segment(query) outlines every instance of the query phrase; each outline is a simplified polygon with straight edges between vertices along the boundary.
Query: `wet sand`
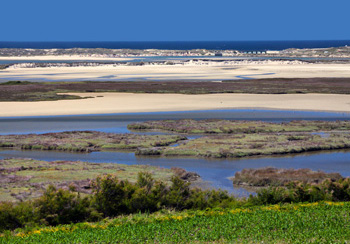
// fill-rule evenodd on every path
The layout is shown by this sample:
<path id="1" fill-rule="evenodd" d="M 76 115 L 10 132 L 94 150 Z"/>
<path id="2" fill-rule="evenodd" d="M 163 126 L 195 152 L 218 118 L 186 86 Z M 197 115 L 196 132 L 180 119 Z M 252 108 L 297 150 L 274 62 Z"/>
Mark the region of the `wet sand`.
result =
<path id="1" fill-rule="evenodd" d="M 194 95 L 172 94 L 144 94 L 122 93 L 67 93 L 84 97 L 89 96 L 94 98 L 74 100 L 46 101 L 34 102 L 0 102 L 0 117 L 25 116 L 62 115 L 129 113 L 146 112 L 177 111 L 208 110 L 219 109 L 258 108 L 284 110 L 328 111 L 337 112 L 350 112 L 350 95 L 324 94 L 280 94 L 276 95 L 266 94 L 214 94 Z"/>

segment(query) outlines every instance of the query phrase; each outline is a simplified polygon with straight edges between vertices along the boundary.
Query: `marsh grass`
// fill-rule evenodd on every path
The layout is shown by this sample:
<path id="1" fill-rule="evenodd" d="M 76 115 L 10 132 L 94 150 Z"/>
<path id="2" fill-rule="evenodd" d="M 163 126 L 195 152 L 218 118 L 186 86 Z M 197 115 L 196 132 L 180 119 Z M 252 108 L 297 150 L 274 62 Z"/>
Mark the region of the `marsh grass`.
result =
<path id="1" fill-rule="evenodd" d="M 149 135 L 127 134 L 120 134 L 108 133 L 93 131 L 71 131 L 65 132 L 40 134 L 18 135 L 4 135 L 0 136 L 0 147 L 21 149 L 28 150 L 53 150 L 77 152 L 87 152 L 105 150 L 134 150 L 140 148 L 149 148 L 154 147 L 165 146 L 187 139 L 183 136 L 171 135 Z"/>
<path id="2" fill-rule="evenodd" d="M 119 92 L 142 93 L 163 93 L 198 94 L 227 93 L 241 93 L 264 94 L 276 94 L 317 93 L 340 94 L 349 94 L 350 88 L 349 78 L 294 78 L 290 79 L 276 78 L 266 79 L 237 80 L 218 82 L 200 82 L 163 81 L 117 82 L 96 82 L 92 81 L 82 82 L 37 82 L 33 83 L 22 81 L 23 82 L 11 81 L 3 84 L 1 88 L 0 101 L 40 101 L 51 100 L 74 99 L 81 99 L 84 97 L 59 95 L 61 91 L 70 92 L 86 92 L 88 96 L 88 92 Z M 0 69 L 8 67 L 6 65 L 0 66 Z"/>
<path id="3" fill-rule="evenodd" d="M 298 132 L 332 131 L 333 130 L 345 131 L 350 130 L 350 121 L 305 121 L 301 120 L 281 123 L 272 123 L 260 121 L 223 120 L 217 119 L 196 120 L 190 119 L 182 119 L 180 120 L 165 120 L 149 121 L 129 124 L 128 129 L 137 131 L 142 130 L 159 130 L 191 134 L 233 134 L 242 133 L 246 134 L 263 133 L 275 133 Z"/>
<path id="4" fill-rule="evenodd" d="M 84 194 L 91 194 L 90 181 L 100 175 L 109 174 L 115 175 L 122 180 L 128 180 L 131 182 L 136 182 L 138 173 L 144 171 L 152 172 L 153 177 L 157 180 L 162 180 L 168 185 L 171 177 L 175 174 L 172 170 L 158 167 L 143 165 L 129 165 L 106 163 L 92 163 L 77 161 L 54 161 L 52 162 L 29 159 L 11 159 L 0 160 L 0 197 L 1 201 L 12 201 L 16 202 L 39 197 L 42 195 L 47 186 L 51 184 L 59 188 L 68 189 L 70 185 L 75 186 L 76 190 Z"/>
<path id="5" fill-rule="evenodd" d="M 236 172 L 234 177 L 232 179 L 234 185 L 260 186 L 284 186 L 288 183 L 296 181 L 306 183 L 319 183 L 326 179 L 331 179 L 331 181 L 335 181 L 339 180 L 343 178 L 339 173 L 326 173 L 322 171 L 313 171 L 309 169 L 280 169 L 269 167 L 254 169 L 244 169 L 240 172 Z"/>
<path id="6" fill-rule="evenodd" d="M 322 136 L 306 133 L 299 133 L 291 135 L 285 134 L 248 134 L 226 135 L 206 136 L 183 143 L 176 147 L 169 147 L 164 149 L 163 154 L 165 156 L 191 156 L 202 157 L 225 158 L 233 158 L 253 156 L 257 156 L 280 155 L 294 153 L 299 153 L 311 151 L 329 150 L 350 148 L 350 134 L 333 133 L 329 133 L 329 137 L 320 137 Z"/>

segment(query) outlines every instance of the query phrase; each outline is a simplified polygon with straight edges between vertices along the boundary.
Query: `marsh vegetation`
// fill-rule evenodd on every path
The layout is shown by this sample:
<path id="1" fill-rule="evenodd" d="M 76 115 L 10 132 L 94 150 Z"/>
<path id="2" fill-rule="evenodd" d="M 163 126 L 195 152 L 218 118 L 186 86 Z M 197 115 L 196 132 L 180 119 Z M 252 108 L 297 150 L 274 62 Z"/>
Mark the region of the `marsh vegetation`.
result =
<path id="1" fill-rule="evenodd" d="M 199 157 L 230 158 L 254 156 L 280 155 L 285 154 L 324 150 L 345 149 L 350 148 L 350 133 L 342 133 L 349 131 L 350 124 L 346 121 L 329 122 L 319 121 L 298 121 L 277 124 L 255 121 L 242 121 L 208 120 L 202 121 L 183 120 L 175 121 L 148 122 L 130 125 L 129 128 L 137 129 L 154 128 L 177 132 L 200 133 L 209 134 L 189 141 L 184 135 L 152 135 L 130 134 L 118 134 L 93 131 L 77 131 L 41 134 L 15 135 L 6 135 L 0 136 L 0 147 L 7 148 L 29 150 L 55 150 L 75 152 L 88 152 L 106 150 L 132 150 L 137 155 L 147 156 L 151 155 L 166 156 L 190 156 Z M 310 132 L 327 131 L 325 135 Z M 174 147 L 169 146 L 176 143 Z"/>
<path id="2" fill-rule="evenodd" d="M 333 133 L 329 133 L 328 137 L 322 137 L 319 135 L 304 133 L 298 133 L 294 134 L 248 134 L 226 135 L 206 136 L 183 143 L 176 147 L 168 147 L 164 149 L 161 154 L 165 156 L 191 156 L 202 157 L 225 158 L 229 158 L 255 156 L 280 155 L 294 153 L 299 153 L 312 151 L 329 150 L 350 148 L 350 134 Z"/>
<path id="3" fill-rule="evenodd" d="M 333 182 L 344 178 L 338 173 L 328 173 L 321 171 L 313 171 L 309 169 L 281 169 L 270 167 L 264 167 L 266 168 L 250 169 L 244 169 L 240 172 L 236 172 L 232 180 L 234 185 L 252 186 L 256 187 L 279 186 L 284 186 L 287 184 L 295 181 L 309 184 L 314 183 L 319 183 L 329 178 Z"/>
<path id="4" fill-rule="evenodd" d="M 151 172 L 154 179 L 164 181 L 165 184 L 169 184 L 170 178 L 174 175 L 179 175 L 181 170 L 181 176 L 185 179 L 190 179 L 186 175 L 191 175 L 191 173 L 180 169 L 172 170 L 158 167 L 142 165 L 127 165 L 111 163 L 92 163 L 77 161 L 54 161 L 50 162 L 46 161 L 30 159 L 20 159 L 13 158 L 9 159 L 0 160 L 0 197 L 1 201 L 17 202 L 40 197 L 50 184 L 58 188 L 67 190 L 71 187 L 74 187 L 75 191 L 84 194 L 92 194 L 91 181 L 100 175 L 109 174 L 116 176 L 121 180 L 128 180 L 131 182 L 136 182 L 138 173 L 142 171 Z M 193 181 L 198 178 L 192 178 Z"/>
<path id="5" fill-rule="evenodd" d="M 65 132 L 39 134 L 17 135 L 0 135 L 0 147 L 7 148 L 31 150 L 53 150 L 77 152 L 88 152 L 104 150 L 135 150 L 139 148 L 146 148 L 166 146 L 186 139 L 184 136 L 172 135 L 150 135 L 128 134 L 122 134 L 108 133 L 93 131 L 71 131 Z"/>
<path id="6" fill-rule="evenodd" d="M 272 78 L 270 79 L 254 79 L 232 80 L 226 80 L 222 82 L 214 82 L 202 81 L 194 82 L 172 81 L 161 81 L 105 82 L 35 82 L 19 81 L 21 82 L 12 81 L 1 83 L 0 101 L 44 101 L 70 99 L 83 99 L 78 96 L 63 95 L 58 93 L 72 92 L 85 93 L 87 98 L 90 92 L 118 92 L 141 93 L 159 93 L 196 94 L 233 93 L 268 94 L 287 94 L 310 93 L 343 94 L 350 94 L 350 78 L 293 78 L 289 79 L 279 78 Z"/>
<path id="7" fill-rule="evenodd" d="M 157 130 L 191 134 L 233 134 L 242 133 L 246 134 L 263 133 L 301 132 L 313 132 L 339 130 L 340 131 L 350 131 L 350 121 L 309 121 L 297 120 L 289 122 L 277 123 L 272 123 L 261 121 L 228 120 L 212 119 L 201 120 L 185 119 L 180 120 L 164 120 L 148 121 L 136 123 L 132 123 L 128 125 L 128 129 L 138 131 Z"/>

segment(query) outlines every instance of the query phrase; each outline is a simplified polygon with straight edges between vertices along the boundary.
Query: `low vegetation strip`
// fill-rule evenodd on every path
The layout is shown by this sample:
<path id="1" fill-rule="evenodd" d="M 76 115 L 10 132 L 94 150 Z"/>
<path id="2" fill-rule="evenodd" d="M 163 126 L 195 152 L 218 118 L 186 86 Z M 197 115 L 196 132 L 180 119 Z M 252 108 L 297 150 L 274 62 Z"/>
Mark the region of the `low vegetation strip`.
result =
<path id="1" fill-rule="evenodd" d="M 1 84 L 0 101 L 41 101 L 71 99 L 78 99 L 82 97 L 74 96 L 61 95 L 57 93 L 78 92 L 86 92 L 88 97 L 88 92 L 120 92 L 143 93 L 168 93 L 191 94 L 231 93 L 271 94 L 317 93 L 338 94 L 350 94 L 350 78 L 296 78 L 290 79 L 276 78 L 270 79 L 257 79 L 235 80 L 219 82 L 188 82 L 176 81 L 164 82 L 165 81 L 128 82 L 43 82 L 11 81 Z"/>
<path id="2" fill-rule="evenodd" d="M 248 134 L 255 133 L 300 132 L 310 132 L 339 130 L 341 131 L 350 130 L 350 121 L 305 121 L 301 120 L 281 123 L 272 123 L 261 121 L 251 121 L 229 120 L 210 119 L 204 120 L 183 119 L 181 120 L 165 120 L 149 121 L 129 124 L 128 129 L 137 131 L 144 130 L 160 130 L 180 133 L 197 134 L 222 134 L 226 133 L 229 134 L 244 133 Z"/>
<path id="3" fill-rule="evenodd" d="M 232 179 L 234 185 L 238 185 L 255 186 L 259 187 L 264 186 L 283 186 L 291 182 L 298 181 L 304 183 L 319 183 L 326 179 L 330 179 L 331 181 L 335 181 L 339 180 L 343 178 L 339 173 L 326 173 L 322 171 L 313 171 L 309 169 L 280 169 L 269 167 L 265 168 L 255 169 L 244 169 L 240 172 L 236 172 L 234 177 Z"/>
<path id="4" fill-rule="evenodd" d="M 231 243 L 317 243 L 345 243 L 350 240 L 350 204 L 342 202 L 337 203 L 331 202 L 316 202 L 314 203 L 306 203 L 262 206 L 249 208 L 219 209 L 209 209 L 202 211 L 187 211 L 176 213 L 159 213 L 148 215 L 139 214 L 93 223 L 84 223 L 51 227 L 29 229 L 3 233 L 0 238 L 0 243 L 55 243 L 58 239 L 62 243 L 94 243 L 98 242 L 115 243 Z"/>
<path id="5" fill-rule="evenodd" d="M 275 154 L 299 153 L 310 151 L 329 150 L 350 148 L 350 133 L 342 133 L 330 132 L 325 136 L 305 132 L 291 133 L 280 133 L 228 134 L 209 135 L 192 140 L 186 140 L 186 137 L 178 135 L 151 135 L 129 134 L 119 134 L 90 131 L 72 131 L 70 132 L 65 132 L 41 134 L 17 135 L 6 135 L 0 136 L 0 147 L 5 148 L 28 150 L 55 150 L 77 152 L 88 152 L 106 150 L 133 150 L 137 155 L 182 156 L 209 157 L 221 158 L 274 155 Z M 170 144 L 178 143 L 177 147 L 169 147 Z M 339 128 L 344 128 L 341 122 Z M 317 128 L 310 126 L 311 130 Z"/>
<path id="6" fill-rule="evenodd" d="M 185 142 L 176 147 L 167 147 L 162 151 L 162 155 L 167 156 L 185 156 L 208 157 L 220 158 L 239 157 L 255 156 L 278 155 L 292 153 L 298 153 L 311 151 L 328 150 L 350 148 L 350 134 L 336 133 L 329 133 L 328 137 L 322 137 L 318 135 L 308 133 L 278 134 L 249 134 L 223 135 L 207 136 Z"/>
<path id="7" fill-rule="evenodd" d="M 87 152 L 105 150 L 114 150 L 127 149 L 134 150 L 138 148 L 145 148 L 165 146 L 175 143 L 186 138 L 182 136 L 172 135 L 149 135 L 127 134 L 120 134 L 108 133 L 93 131 L 72 131 L 68 132 L 51 133 L 41 134 L 17 135 L 4 135 L 0 136 L 0 147 L 7 148 L 34 150 L 55 150 L 66 151 Z"/>

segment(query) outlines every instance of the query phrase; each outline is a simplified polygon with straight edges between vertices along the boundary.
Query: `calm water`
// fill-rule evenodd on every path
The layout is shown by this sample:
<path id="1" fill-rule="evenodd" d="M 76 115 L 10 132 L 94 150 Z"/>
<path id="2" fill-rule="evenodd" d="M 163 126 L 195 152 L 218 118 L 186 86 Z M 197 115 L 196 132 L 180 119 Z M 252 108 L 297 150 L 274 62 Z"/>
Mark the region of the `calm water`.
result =
<path id="1" fill-rule="evenodd" d="M 350 176 L 350 151 L 346 151 L 300 154 L 296 156 L 260 158 L 238 159 L 222 160 L 187 158 L 145 157 L 136 157 L 134 153 L 116 152 L 94 152 L 90 154 L 43 151 L 28 151 L 0 150 L 0 158 L 15 157 L 19 157 L 32 158 L 40 160 L 80 160 L 90 162 L 104 162 L 128 164 L 146 164 L 168 168 L 175 167 L 181 167 L 187 170 L 196 172 L 200 174 L 203 180 L 211 182 L 211 186 L 221 188 L 240 196 L 245 196 L 250 193 L 241 188 L 233 188 L 231 181 L 226 179 L 244 168 L 256 168 L 270 166 L 285 168 L 310 168 L 314 170 L 323 170 L 329 172 L 339 172 L 345 176 Z M 222 110 L 175 112 L 141 113 L 127 114 L 98 115 L 66 116 L 0 118 L 0 134 L 14 134 L 37 133 L 55 132 L 71 130 L 94 130 L 106 132 L 123 133 L 128 133 L 127 124 L 140 121 L 166 119 L 181 119 L 185 118 L 200 119 L 214 118 L 221 119 L 256 120 L 260 120 L 274 122 L 280 122 L 300 119 L 309 120 L 350 120 L 350 113 L 342 113 L 313 112 L 297 111 L 259 110 L 248 109 L 243 110 Z M 157 132 L 145 134 L 159 134 Z"/>
<path id="2" fill-rule="evenodd" d="M 280 50 L 290 48 L 317 48 L 336 47 L 350 45 L 350 40 L 317 40 L 315 41 L 177 41 L 157 42 L 153 41 L 145 42 L 0 42 L 0 48 L 28 48 L 39 49 L 62 48 L 97 48 L 120 49 L 157 49 L 180 50 L 200 49 L 221 50 L 231 50 L 229 49 L 244 51 Z"/>
<path id="3" fill-rule="evenodd" d="M 158 166 L 167 168 L 176 167 L 180 167 L 190 171 L 196 172 L 201 176 L 204 181 L 208 181 L 211 187 L 220 188 L 228 191 L 238 196 L 247 196 L 251 193 L 246 190 L 238 187 L 234 188 L 231 181 L 227 178 L 234 176 L 235 173 L 245 168 L 258 168 L 270 166 L 281 168 L 309 168 L 313 170 L 320 170 L 328 172 L 338 172 L 345 176 L 350 176 L 350 151 L 346 151 L 315 153 L 307 153 L 293 156 L 258 158 L 240 159 L 220 160 L 201 158 L 182 158 L 160 157 L 136 157 L 134 153 L 112 152 L 73 153 L 61 152 L 39 151 L 27 151 L 5 150 L 0 150 L 0 159 L 12 157 L 33 158 L 33 159 L 50 161 L 57 160 L 63 160 L 82 161 L 98 163 L 118 163 L 130 165 L 136 164 Z"/>
<path id="4" fill-rule="evenodd" d="M 260 120 L 274 122 L 281 122 L 295 120 L 350 120 L 350 113 L 311 112 L 305 111 L 292 111 L 270 110 L 244 109 L 233 109 L 229 110 L 206 110 L 202 111 L 168 112 L 134 113 L 98 115 L 55 116 L 24 117 L 0 118 L 0 134 L 19 134 L 38 133 L 55 132 L 73 130 L 94 130 L 106 132 L 121 133 L 128 133 L 127 124 L 135 122 L 151 120 L 174 119 L 221 119 L 244 120 Z"/>

